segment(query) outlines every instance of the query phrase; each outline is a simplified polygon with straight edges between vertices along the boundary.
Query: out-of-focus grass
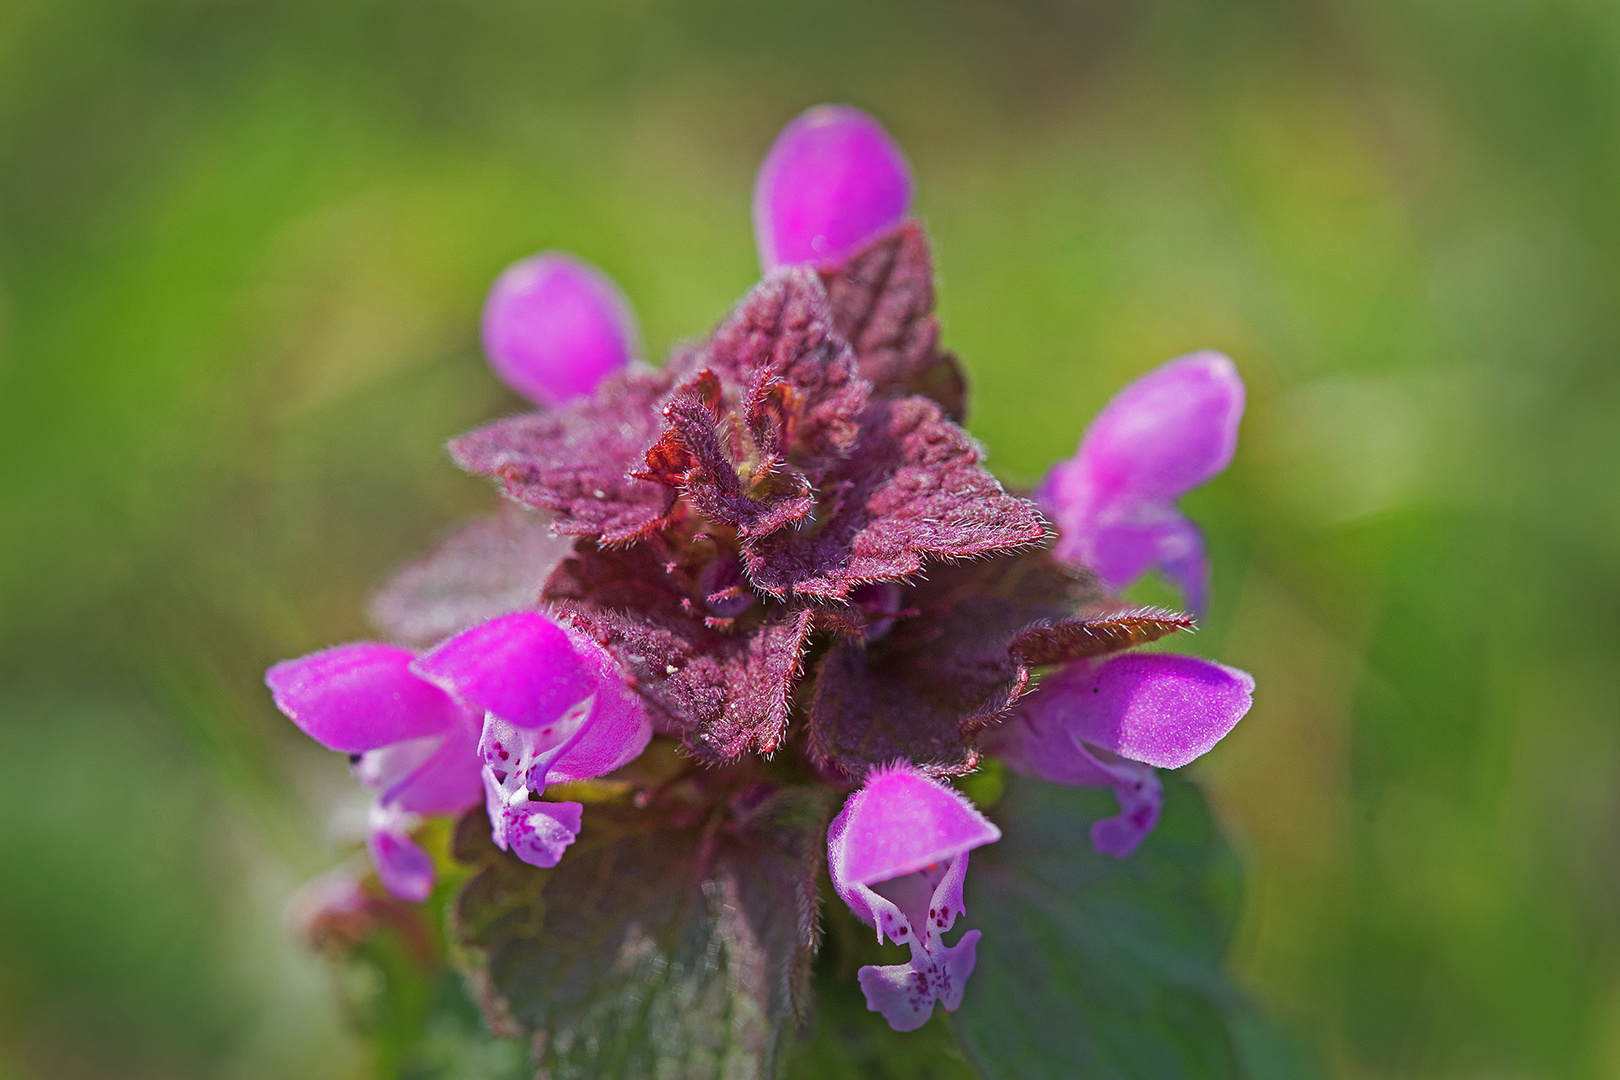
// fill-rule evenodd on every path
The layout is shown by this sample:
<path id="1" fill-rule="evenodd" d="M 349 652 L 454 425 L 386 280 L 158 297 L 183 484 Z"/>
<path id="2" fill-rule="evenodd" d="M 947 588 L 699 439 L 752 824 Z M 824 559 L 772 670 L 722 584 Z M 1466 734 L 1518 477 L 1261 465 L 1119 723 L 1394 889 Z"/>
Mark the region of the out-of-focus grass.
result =
<path id="1" fill-rule="evenodd" d="M 1036 479 L 1120 383 L 1171 355 L 1207 345 L 1233 354 L 1252 388 L 1242 450 L 1231 472 L 1187 502 L 1209 531 L 1217 572 L 1213 615 L 1195 646 L 1257 673 L 1256 710 L 1199 769 L 1247 859 L 1252 879 L 1235 973 L 1349 1077 L 1601 1077 L 1620 1070 L 1620 364 L 1620 8 L 1571 0 L 1344 4 L 1162 3 L 604 4 L 14 0 L 0 9 L 0 1077 L 356 1076 L 369 1068 L 326 996 L 322 970 L 281 932 L 278 907 L 298 881 L 342 857 L 343 764 L 304 745 L 270 709 L 258 677 L 268 661 L 362 634 L 362 596 L 388 567 L 491 496 L 444 461 L 444 437 L 514 406 L 473 350 L 481 290 L 507 261 L 545 246 L 574 249 L 618 277 L 637 305 L 651 349 L 704 330 L 754 278 L 746 205 L 753 166 L 781 122 L 816 100 L 850 100 L 878 112 L 910 150 L 938 250 L 946 335 L 975 378 L 974 428 L 1007 478 Z"/>

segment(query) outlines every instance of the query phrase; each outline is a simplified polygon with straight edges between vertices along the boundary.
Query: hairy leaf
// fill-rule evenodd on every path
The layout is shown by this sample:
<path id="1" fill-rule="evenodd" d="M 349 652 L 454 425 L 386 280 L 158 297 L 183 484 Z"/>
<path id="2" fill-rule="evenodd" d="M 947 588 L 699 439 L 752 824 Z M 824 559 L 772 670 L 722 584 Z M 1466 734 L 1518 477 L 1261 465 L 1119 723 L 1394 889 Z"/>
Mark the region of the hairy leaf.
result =
<path id="1" fill-rule="evenodd" d="M 715 618 L 674 568 L 659 563 L 645 544 L 628 550 L 605 550 L 584 545 L 560 565 L 545 594 L 574 626 L 613 652 L 641 695 L 658 711 L 662 730 L 682 735 L 691 751 L 710 761 L 732 761 L 746 753 L 774 754 L 785 736 L 793 691 L 815 618 L 811 609 L 756 602 L 742 609 L 740 617 Z"/>
<path id="2" fill-rule="evenodd" d="M 624 548 L 604 548 L 589 541 L 580 541 L 570 555 L 559 563 L 544 587 L 543 598 L 552 603 L 586 604 L 603 609 L 628 610 L 668 617 L 698 614 L 700 610 L 693 602 L 691 583 L 678 565 L 660 561 L 651 542 Z"/>
<path id="3" fill-rule="evenodd" d="M 499 477 L 511 498 L 552 512 L 557 533 L 596 538 L 607 544 L 625 542 L 646 534 L 664 520 L 674 504 L 675 491 L 630 473 L 644 465 L 644 454 L 657 438 L 662 423 L 657 404 L 670 387 L 667 375 L 637 370 L 608 379 L 592 396 L 581 398 L 555 410 L 529 413 L 502 420 L 451 441 L 450 453 L 465 470 Z"/>
<path id="4" fill-rule="evenodd" d="M 967 995 L 953 1019 L 964 1045 L 986 1077 L 1024 1080 L 1234 1078 L 1249 1075 L 1234 1043 L 1234 1026 L 1246 1020 L 1248 1007 L 1220 970 L 1238 909 L 1238 868 L 1196 788 L 1172 774 L 1164 774 L 1166 803 L 1157 829 L 1131 858 L 1122 860 L 1095 852 L 1087 839 L 1091 822 L 1114 811 L 1106 792 L 1015 779 L 991 813 L 1004 832 L 1001 840 L 974 853 L 965 896 L 967 909 L 984 932 Z"/>
<path id="5" fill-rule="evenodd" d="M 743 814 L 672 829 L 665 813 L 612 805 L 591 806 L 580 838 L 554 870 L 538 870 L 505 855 L 484 855 L 484 865 L 463 889 L 455 909 L 453 932 L 469 955 L 489 1020 L 495 1026 L 532 1035 L 538 1064 L 554 1078 L 707 1078 L 772 1075 L 806 1009 L 810 964 L 817 942 L 816 887 L 832 799 L 823 788 L 794 787 L 780 790 Z"/>
<path id="6" fill-rule="evenodd" d="M 842 600 L 863 583 L 902 580 L 919 572 L 927 560 L 952 560 L 1012 552 L 1042 540 L 1045 526 L 1034 504 L 1010 494 L 978 462 L 978 452 L 964 430 L 942 416 L 937 405 L 921 397 L 873 403 L 863 418 L 857 448 L 827 479 L 815 528 L 787 529 L 743 543 L 744 565 L 753 584 L 766 593 Z"/>
<path id="7" fill-rule="evenodd" d="M 810 750 L 818 760 L 859 778 L 869 766 L 905 758 L 938 775 L 959 775 L 972 770 L 980 759 L 975 736 L 1003 713 L 1028 685 L 1030 665 L 1017 651 L 1017 643 L 1032 624 L 1048 625 L 1097 600 L 1095 581 L 1055 563 L 1046 552 L 1036 550 L 994 560 L 934 567 L 927 579 L 908 589 L 899 605 L 908 611 L 883 638 L 863 648 L 857 640 L 836 641 L 821 665 L 810 710 Z"/>
<path id="8" fill-rule="evenodd" d="M 849 258 L 843 265 L 822 273 L 835 328 L 853 346 L 862 376 L 873 384 L 875 395 L 897 398 L 919 393 L 936 401 L 948 417 L 959 422 L 965 413 L 966 382 L 954 357 L 938 348 L 939 326 L 933 314 L 934 296 L 931 257 L 925 235 L 917 222 L 909 219 Z"/>
<path id="9" fill-rule="evenodd" d="M 1127 608 L 1101 611 L 1092 615 L 1033 626 L 1022 631 L 1012 644 L 1013 651 L 1028 665 L 1038 667 L 1109 654 L 1151 642 L 1179 631 L 1192 629 L 1195 623 L 1191 616 L 1163 609 L 1149 608 Z"/>
<path id="10" fill-rule="evenodd" d="M 850 450 L 858 434 L 858 423 L 871 388 L 860 376 L 848 344 L 835 333 L 824 289 L 813 271 L 798 267 L 773 274 L 754 288 L 717 330 L 702 355 L 703 364 L 717 373 L 728 394 L 735 394 L 750 429 L 763 433 L 769 423 L 780 425 L 781 446 L 795 465 L 813 477 Z"/>
<path id="11" fill-rule="evenodd" d="M 723 400 L 719 379 L 707 368 L 675 391 L 665 405 L 663 414 L 671 427 L 647 455 L 648 468 L 643 475 L 682 490 L 691 506 L 710 521 L 733 526 L 744 536 L 772 532 L 811 513 L 815 506 L 808 478 L 787 466 L 777 433 L 786 425 L 773 421 L 748 434 L 741 431 L 734 413 L 720 414 Z M 730 439 L 721 434 L 729 426 Z"/>
<path id="12" fill-rule="evenodd" d="M 870 387 L 859 377 L 850 347 L 834 333 L 821 281 L 808 269 L 796 268 L 774 274 L 749 292 L 701 350 L 677 362 L 679 371 L 695 368 L 664 404 L 665 434 L 648 453 L 644 477 L 680 489 L 698 512 L 747 536 L 767 534 L 808 516 L 814 508 L 813 491 L 830 467 L 852 448 Z"/>
<path id="13" fill-rule="evenodd" d="M 564 608 L 565 615 L 579 628 L 617 656 L 634 681 L 637 691 L 663 714 L 663 729 L 680 733 L 691 750 L 708 761 L 732 761 L 746 753 L 773 754 L 782 743 L 788 724 L 792 692 L 798 679 L 803 653 L 814 624 L 812 610 L 775 607 L 761 624 L 731 633 L 716 632 L 693 620 L 667 620 L 590 608 Z"/>
<path id="14" fill-rule="evenodd" d="M 470 521 L 443 538 L 429 553 L 395 571 L 371 599 L 368 612 L 372 622 L 394 640 L 416 647 L 426 647 L 459 631 L 505 613 L 536 606 L 547 578 L 572 547 L 571 540 L 553 534 L 547 515 L 507 501 L 494 516 Z"/>

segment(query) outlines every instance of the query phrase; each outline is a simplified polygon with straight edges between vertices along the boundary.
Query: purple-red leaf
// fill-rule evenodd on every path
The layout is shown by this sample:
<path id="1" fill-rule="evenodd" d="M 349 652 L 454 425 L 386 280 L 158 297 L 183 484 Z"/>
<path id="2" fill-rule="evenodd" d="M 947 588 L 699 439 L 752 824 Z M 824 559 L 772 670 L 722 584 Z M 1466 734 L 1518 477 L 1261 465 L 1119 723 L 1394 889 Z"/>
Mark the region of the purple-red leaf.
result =
<path id="1" fill-rule="evenodd" d="M 871 388 L 860 378 L 851 349 L 835 332 L 824 289 L 816 275 L 806 268 L 779 271 L 755 287 L 717 330 L 703 354 L 704 364 L 717 373 L 728 393 L 736 393 L 751 425 L 763 424 L 770 416 L 773 385 L 779 382 L 787 384 L 780 404 L 787 429 L 780 434 L 792 463 L 812 474 L 848 452 L 858 434 L 858 423 Z"/>
<path id="2" fill-rule="evenodd" d="M 699 352 L 680 359 L 675 366 L 690 373 L 662 407 L 667 430 L 647 454 L 643 477 L 681 490 L 695 509 L 710 520 L 735 527 L 744 535 L 764 535 L 808 516 L 814 509 L 813 487 L 854 444 L 869 388 L 858 376 L 850 349 L 834 332 L 821 283 L 811 271 L 803 268 L 778 272 L 749 293 Z"/>
<path id="3" fill-rule="evenodd" d="M 632 613 L 580 607 L 562 609 L 575 626 L 617 656 L 643 698 L 664 714 L 665 729 L 680 733 L 691 751 L 710 761 L 732 761 L 747 753 L 772 754 L 780 745 L 787 729 L 792 695 L 813 623 L 811 610 L 779 608 L 756 628 L 725 634 L 692 620 L 664 620 Z"/>
<path id="4" fill-rule="evenodd" d="M 929 560 L 954 560 L 1013 552 L 1043 539 L 1044 521 L 1033 504 L 1006 492 L 995 478 L 978 464 L 978 451 L 963 429 L 943 417 L 937 404 L 920 397 L 873 403 L 864 416 L 857 450 L 832 473 L 823 488 L 820 518 L 815 528 L 785 530 L 744 543 L 744 563 L 751 581 L 758 589 L 775 596 L 797 595 L 842 600 L 863 583 L 908 579 Z"/>
<path id="5" fill-rule="evenodd" d="M 919 393 L 934 399 L 951 419 L 960 421 L 965 413 L 966 382 L 954 357 L 938 348 L 939 326 L 935 317 L 932 263 L 927 241 L 918 222 L 908 220 L 875 239 L 841 265 L 821 272 L 835 328 L 854 348 L 861 376 L 873 384 L 875 395 L 895 398 Z"/>
<path id="6" fill-rule="evenodd" d="M 670 427 L 662 438 L 647 454 L 646 477 L 682 489 L 691 507 L 709 520 L 735 526 L 742 535 L 762 535 L 811 514 L 815 505 L 809 482 L 802 473 L 786 468 L 783 459 L 772 449 L 769 456 L 761 457 L 766 448 L 774 447 L 780 423 L 759 424 L 757 438 L 747 437 L 732 424 L 733 439 L 721 439 L 722 386 L 713 371 L 706 369 L 672 393 L 663 410 Z M 739 457 L 752 462 L 739 468 L 733 461 Z M 726 414 L 727 423 L 736 419 L 734 414 Z M 748 471 L 746 488 L 741 474 Z"/>
<path id="7" fill-rule="evenodd" d="M 676 492 L 630 473 L 643 466 L 646 449 L 657 439 L 662 422 L 657 404 L 668 388 L 668 378 L 640 370 L 608 379 L 592 397 L 579 399 L 558 410 L 525 414 L 497 422 L 451 441 L 450 453 L 464 469 L 500 478 L 511 498 L 552 512 L 557 533 L 597 538 L 606 543 L 628 542 L 656 528 L 672 509 Z"/>
<path id="8" fill-rule="evenodd" d="M 729 761 L 751 752 L 771 754 L 780 746 L 787 728 L 793 691 L 800 674 L 803 653 L 814 625 L 814 613 L 808 608 L 792 609 L 772 604 L 762 615 L 745 608 L 746 619 L 710 617 L 711 605 L 688 594 L 688 584 L 654 558 L 644 545 L 620 552 L 584 546 L 561 565 L 548 585 L 546 595 L 573 625 L 614 654 L 640 695 L 658 711 L 661 729 L 681 736 L 693 752 L 706 760 Z"/>
<path id="9" fill-rule="evenodd" d="M 1117 608 L 1048 624 L 1031 626 L 1020 633 L 1013 643 L 1013 650 L 1027 665 L 1039 667 L 1108 654 L 1151 642 L 1176 632 L 1194 628 L 1194 620 L 1188 615 L 1163 609 L 1149 608 Z"/>
<path id="10" fill-rule="evenodd" d="M 1094 581 L 1054 562 L 1046 551 L 1033 551 L 1005 558 L 932 568 L 928 578 L 907 589 L 900 605 L 907 611 L 884 637 L 866 646 L 847 638 L 835 643 L 820 668 L 810 711 L 810 751 L 816 759 L 857 779 L 870 767 L 905 757 L 934 775 L 957 775 L 971 770 L 980 759 L 975 736 L 996 720 L 1029 685 L 1030 664 L 1015 652 L 1016 644 L 1030 625 L 1059 622 L 1098 600 Z"/>

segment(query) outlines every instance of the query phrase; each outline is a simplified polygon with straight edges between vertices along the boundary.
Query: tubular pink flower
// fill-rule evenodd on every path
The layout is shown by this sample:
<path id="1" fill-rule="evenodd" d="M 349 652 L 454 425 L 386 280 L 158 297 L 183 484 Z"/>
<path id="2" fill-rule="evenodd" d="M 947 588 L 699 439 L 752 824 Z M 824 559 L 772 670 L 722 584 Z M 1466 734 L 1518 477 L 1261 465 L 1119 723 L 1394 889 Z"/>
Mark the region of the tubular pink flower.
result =
<path id="1" fill-rule="evenodd" d="M 274 665 L 265 676 L 277 706 L 306 733 L 329 748 L 350 753 L 357 778 L 378 796 L 368 816 L 367 847 L 380 879 L 393 895 L 419 903 L 431 893 L 434 877 L 432 861 L 409 837 L 422 815 L 458 813 L 477 803 L 480 792 L 476 713 L 410 671 L 415 654 L 397 646 L 361 642 L 337 647 Z"/>
<path id="2" fill-rule="evenodd" d="M 493 283 L 482 314 L 482 343 L 492 368 L 511 389 L 541 405 L 554 406 L 591 393 L 605 377 L 626 367 L 639 351 L 637 326 L 632 310 L 618 287 L 597 268 L 562 252 L 543 252 L 509 266 Z"/>
<path id="3" fill-rule="evenodd" d="M 1255 682 L 1246 672 L 1197 658 L 1165 654 L 1126 654 L 1101 661 L 1085 660 L 1072 663 L 1044 679 L 1036 691 L 1020 701 L 998 731 L 993 748 L 1016 772 L 1062 784 L 1113 787 L 1122 813 L 1096 823 L 1091 832 L 1097 850 L 1123 857 L 1130 855 L 1157 823 L 1163 794 L 1153 767 L 1179 768 L 1207 752 L 1249 711 Z"/>
<path id="4" fill-rule="evenodd" d="M 754 223 L 762 267 L 768 272 L 782 266 L 807 263 L 820 268 L 836 265 L 876 236 L 907 217 L 912 190 L 910 171 L 903 153 L 881 125 L 867 113 L 849 106 L 821 105 L 807 110 L 784 128 L 765 157 L 756 180 L 753 207 Z"/>
<path id="5" fill-rule="evenodd" d="M 582 807 L 577 803 L 546 802 L 541 798 L 547 784 L 587 779 L 616 769 L 638 756 L 651 738 L 651 726 L 639 699 L 627 688 L 615 662 L 600 646 L 566 631 L 540 612 L 526 611 L 502 616 L 448 639 L 416 662 L 414 671 L 484 713 L 483 730 L 477 746 L 483 788 L 495 843 L 536 866 L 553 867 L 578 834 Z"/>
<path id="6" fill-rule="evenodd" d="M 960 794 L 905 762 L 873 769 L 862 788 L 852 794 L 828 831 L 829 872 L 836 891 L 858 918 L 875 928 L 880 942 L 886 939 L 911 947 L 911 961 L 904 965 L 862 967 L 857 974 L 870 1010 L 880 1012 L 896 1031 L 914 1030 L 926 1022 L 937 999 L 952 1011 L 960 1004 L 965 984 L 974 966 L 978 930 L 969 930 L 952 946 L 942 940 L 963 910 L 962 893 L 970 849 L 998 840 L 1001 832 Z"/>
<path id="7" fill-rule="evenodd" d="M 1174 506 L 1177 498 L 1223 471 L 1233 456 L 1245 400 L 1244 386 L 1231 360 L 1216 352 L 1200 352 L 1170 361 L 1127 386 L 1103 410 L 1089 428 L 1075 457 L 1055 465 L 1034 496 L 1060 529 L 1056 555 L 1095 570 L 1111 590 L 1122 589 L 1156 566 L 1178 583 L 1190 608 L 1201 614 L 1207 601 L 1208 568 L 1200 531 Z"/>

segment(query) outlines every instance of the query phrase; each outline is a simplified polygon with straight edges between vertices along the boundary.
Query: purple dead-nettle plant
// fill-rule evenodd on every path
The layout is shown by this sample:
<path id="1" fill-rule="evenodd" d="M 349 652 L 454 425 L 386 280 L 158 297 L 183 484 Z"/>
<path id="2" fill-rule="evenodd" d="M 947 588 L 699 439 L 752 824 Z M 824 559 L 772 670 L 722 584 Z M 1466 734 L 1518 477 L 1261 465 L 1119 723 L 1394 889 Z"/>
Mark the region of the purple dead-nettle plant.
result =
<path id="1" fill-rule="evenodd" d="M 484 312 L 483 341 L 494 370 L 539 407 L 452 440 L 454 461 L 497 482 L 507 502 L 495 516 L 469 524 L 384 586 L 371 614 L 396 644 L 351 644 L 278 665 L 267 676 L 278 706 L 314 739 L 353 756 L 358 779 L 378 792 L 369 848 L 382 886 L 407 901 L 429 894 L 435 863 L 411 837 L 424 815 L 462 813 L 457 854 L 505 875 L 506 896 L 544 895 L 543 930 L 514 954 L 463 899 L 458 927 L 489 964 L 479 981 L 491 1012 L 548 1033 L 553 1053 L 588 1023 L 544 991 L 548 979 L 615 978 L 642 943 L 644 910 L 623 915 L 618 959 L 593 968 L 570 950 L 569 919 L 619 918 L 620 893 L 554 894 L 550 882 L 625 880 L 656 898 L 647 866 L 681 856 L 678 890 L 703 882 L 695 901 L 726 964 L 765 963 L 761 1010 L 803 1016 L 823 854 L 835 893 L 883 941 L 910 948 L 909 962 L 860 966 L 857 978 L 869 1008 L 903 1031 L 963 1002 L 985 924 L 945 942 L 961 915 L 970 851 L 1003 835 L 953 784 L 994 755 L 1017 773 L 1058 784 L 1111 787 L 1119 812 L 1091 826 L 1097 851 L 1129 857 L 1161 816 L 1161 769 L 1177 769 L 1208 751 L 1249 709 L 1254 682 L 1244 672 L 1187 656 L 1129 650 L 1194 626 L 1190 615 L 1129 605 L 1116 595 L 1154 567 L 1166 573 L 1194 612 L 1205 606 L 1208 572 L 1202 539 L 1175 500 L 1223 469 L 1232 457 L 1245 391 L 1230 360 L 1210 352 L 1174 360 L 1125 388 L 1029 498 L 1003 488 L 962 426 L 967 388 L 956 358 L 940 347 L 929 243 L 910 211 L 912 175 L 897 147 L 872 117 L 848 107 L 817 107 L 786 127 L 760 168 L 752 209 L 765 276 L 703 341 L 678 347 L 660 369 L 640 362 L 634 320 L 617 289 L 596 269 L 554 252 L 520 262 L 498 277 Z M 747 920 L 766 907 L 798 913 L 776 939 Z M 663 971 L 681 968 L 681 946 L 671 945 Z"/>

